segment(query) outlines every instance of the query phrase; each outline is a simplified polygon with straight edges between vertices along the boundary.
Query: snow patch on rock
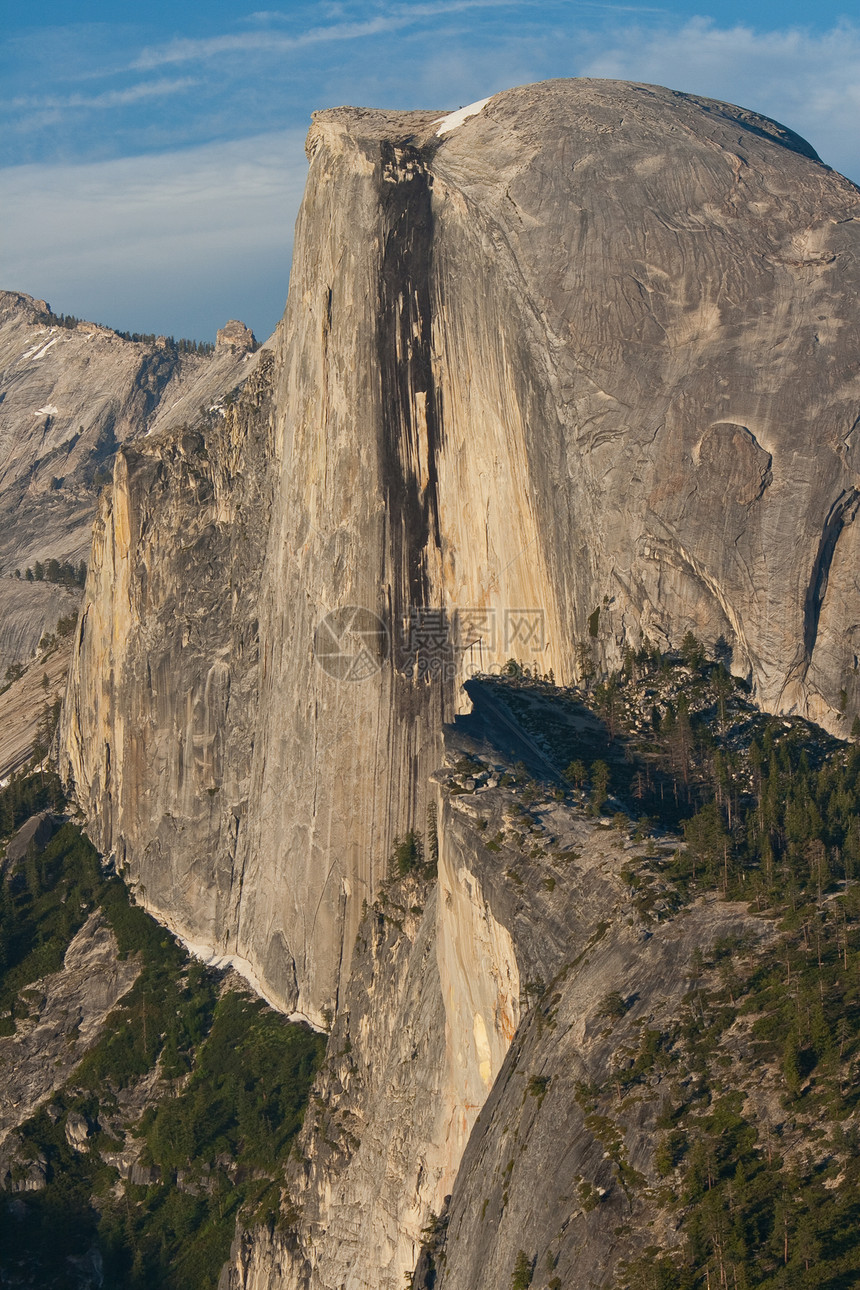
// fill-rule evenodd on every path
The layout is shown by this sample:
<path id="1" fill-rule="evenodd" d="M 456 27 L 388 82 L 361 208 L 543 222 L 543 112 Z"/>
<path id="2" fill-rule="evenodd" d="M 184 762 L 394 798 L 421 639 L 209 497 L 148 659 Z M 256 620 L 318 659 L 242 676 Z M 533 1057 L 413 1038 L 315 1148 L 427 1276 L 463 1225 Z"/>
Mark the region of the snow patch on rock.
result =
<path id="1" fill-rule="evenodd" d="M 492 95 L 457 110 L 439 119 L 433 123 L 438 125 L 436 135 L 441 136 L 450 132 L 462 125 L 467 119 L 480 113 L 490 100 Z"/>

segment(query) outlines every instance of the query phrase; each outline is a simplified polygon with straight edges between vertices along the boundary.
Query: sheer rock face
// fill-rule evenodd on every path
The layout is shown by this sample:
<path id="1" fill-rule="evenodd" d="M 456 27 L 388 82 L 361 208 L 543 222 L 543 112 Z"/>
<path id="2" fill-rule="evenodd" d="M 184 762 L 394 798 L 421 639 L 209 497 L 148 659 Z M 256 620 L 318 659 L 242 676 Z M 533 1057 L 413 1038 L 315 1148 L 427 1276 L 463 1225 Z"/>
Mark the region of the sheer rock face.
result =
<path id="1" fill-rule="evenodd" d="M 505 92 L 440 135 L 439 114 L 337 109 L 317 114 L 307 142 L 311 167 L 297 234 L 289 300 L 273 363 L 274 453 L 247 470 L 275 473 L 271 520 L 259 522 L 246 558 L 260 574 L 260 709 L 248 690 L 241 754 L 214 675 L 248 676 L 231 642 L 234 609 L 206 582 L 207 538 L 195 487 L 162 490 L 154 458 L 127 456 L 97 533 L 87 615 L 67 705 L 75 780 L 105 843 L 122 851 L 152 904 L 189 940 L 237 957 L 273 999 L 318 1021 L 341 1001 L 363 900 L 374 898 L 396 833 L 424 824 L 428 776 L 439 759 L 439 730 L 459 702 L 459 683 L 471 665 L 495 666 L 511 655 L 563 680 L 576 675 L 583 640 L 608 665 L 644 638 L 676 644 L 689 628 L 709 642 L 724 634 L 764 708 L 802 712 L 840 731 L 860 707 L 860 600 L 855 561 L 860 383 L 855 358 L 860 201 L 855 187 L 822 165 L 798 136 L 742 110 L 648 86 L 561 80 Z M 222 745 L 235 763 L 244 823 L 226 852 L 209 847 L 207 777 L 184 772 Z M 437 611 L 464 616 L 442 645 L 426 632 Z M 193 557 L 176 544 L 189 525 L 196 534 Z M 195 631 L 175 630 L 178 603 Z M 408 671 L 437 664 L 432 683 Z"/>
<path id="2" fill-rule="evenodd" d="M 840 689 L 848 689 L 848 719 L 860 704 L 852 634 L 860 609 L 853 587 L 857 460 L 852 434 L 860 403 L 854 348 L 860 202 L 855 187 L 817 162 L 806 144 L 767 121 L 725 106 L 653 88 L 596 82 L 558 82 L 504 93 L 441 137 L 436 116 L 338 109 L 317 115 L 308 140 L 311 169 L 297 236 L 278 397 L 282 474 L 264 583 L 262 619 L 266 668 L 246 870 L 248 956 L 285 983 L 292 963 L 305 1010 L 335 1005 L 363 897 L 373 895 L 394 832 L 423 821 L 422 785 L 438 752 L 435 731 L 455 705 L 459 681 L 469 664 L 497 665 L 510 655 L 570 678 L 591 619 L 601 659 L 617 664 L 627 644 L 678 642 L 688 628 L 710 642 L 724 634 L 768 709 L 799 710 L 841 730 Z M 379 670 L 359 685 L 333 679 L 311 659 L 314 630 L 324 614 L 350 604 L 372 610 L 386 624 L 393 646 Z M 401 622 L 428 607 L 467 611 L 476 626 L 453 657 L 454 685 L 415 685 L 402 679 Z"/>
<path id="3" fill-rule="evenodd" d="M 267 461 L 272 454 L 268 398 L 271 355 L 266 353 L 246 387 L 246 402 L 210 416 L 205 430 L 155 435 L 119 451 L 112 489 L 100 498 L 85 599 L 61 722 L 61 772 L 86 813 L 90 835 L 103 853 L 112 854 L 137 886 L 138 899 L 194 946 L 208 952 L 227 939 L 235 940 L 236 900 L 241 888 L 234 871 L 238 841 L 246 822 L 258 679 L 257 605 L 263 532 L 269 513 Z"/>

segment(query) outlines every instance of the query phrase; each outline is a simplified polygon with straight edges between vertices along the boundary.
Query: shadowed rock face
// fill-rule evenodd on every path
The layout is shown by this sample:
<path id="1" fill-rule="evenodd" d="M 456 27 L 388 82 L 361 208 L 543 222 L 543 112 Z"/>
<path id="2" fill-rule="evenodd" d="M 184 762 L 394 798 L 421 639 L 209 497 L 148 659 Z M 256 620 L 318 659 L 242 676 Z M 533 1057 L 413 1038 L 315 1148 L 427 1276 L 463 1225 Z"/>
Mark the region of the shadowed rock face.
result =
<path id="1" fill-rule="evenodd" d="M 317 114 L 308 139 L 310 170 L 273 374 L 274 455 L 246 469 L 275 473 L 267 549 L 259 552 L 260 688 L 249 687 L 246 738 L 233 777 L 250 785 L 229 863 L 210 864 L 196 825 L 187 835 L 189 781 L 167 778 L 145 804 L 152 759 L 129 755 L 148 650 L 171 655 L 176 629 L 170 595 L 143 599 L 134 540 L 126 553 L 130 582 L 92 581 L 71 691 L 78 751 L 104 739 L 80 698 L 97 680 L 115 705 L 109 791 L 93 772 L 94 754 L 70 756 L 78 792 L 145 887 L 147 901 L 190 939 L 239 957 L 276 1000 L 319 1020 L 344 989 L 363 900 L 376 892 L 395 833 L 424 824 L 427 775 L 438 761 L 440 724 L 453 713 L 469 665 L 495 666 L 511 655 L 564 681 L 576 675 L 582 641 L 607 665 L 644 639 L 675 645 L 689 628 L 710 643 L 724 634 L 765 709 L 802 712 L 839 732 L 860 708 L 860 592 L 856 571 L 860 381 L 856 367 L 859 193 L 791 132 L 743 110 L 649 86 L 597 81 L 556 81 L 506 92 L 440 135 L 438 113 L 391 113 L 342 108 Z M 421 645 L 448 668 L 431 683 L 415 676 L 403 622 L 437 611 L 469 611 L 458 647 Z M 229 647 L 231 609 L 208 592 L 198 607 L 199 666 L 188 659 L 182 694 L 204 694 L 214 660 Z M 386 630 L 352 632 L 345 647 L 364 679 L 313 658 L 321 619 L 354 623 L 351 605 L 378 617 Z M 87 634 L 128 593 L 136 626 L 111 682 Z M 170 525 L 147 524 L 147 568 L 174 560 L 176 536 L 198 503 L 191 488 L 175 494 Z M 182 734 L 167 672 L 145 735 L 168 761 Z M 126 491 L 131 535 L 158 505 L 141 481 Z M 207 709 L 205 738 L 217 746 L 234 717 L 215 705 Z"/>

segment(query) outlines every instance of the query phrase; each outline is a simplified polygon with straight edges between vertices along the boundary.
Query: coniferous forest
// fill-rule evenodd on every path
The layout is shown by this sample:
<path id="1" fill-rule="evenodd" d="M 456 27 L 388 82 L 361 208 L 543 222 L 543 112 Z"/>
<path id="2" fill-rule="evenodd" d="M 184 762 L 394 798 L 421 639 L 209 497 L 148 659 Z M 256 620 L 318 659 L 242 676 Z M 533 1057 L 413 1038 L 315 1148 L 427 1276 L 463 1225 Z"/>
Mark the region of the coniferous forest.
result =
<path id="1" fill-rule="evenodd" d="M 0 880 L 0 1038 L 24 1031 L 37 1014 L 45 978 L 59 971 L 72 938 L 94 914 L 113 930 L 120 958 L 140 965 L 136 981 L 117 1007 L 102 1036 L 66 1082 L 13 1136 L 9 1193 L 0 1207 L 0 1283 L 66 1287 L 75 1268 L 97 1275 L 104 1287 L 214 1287 L 228 1254 L 237 1218 L 282 1221 L 282 1169 L 301 1123 L 310 1085 L 322 1054 L 323 1039 L 304 1026 L 291 1023 L 245 991 L 240 982 L 193 961 L 169 933 L 130 899 L 124 882 L 104 869 L 94 848 L 76 825 L 64 822 L 42 850 L 32 844 L 20 862 L 7 868 Z M 64 801 L 55 774 L 29 769 L 0 792 L 0 829 L 5 839 L 36 810 L 63 811 Z M 84 1124 L 85 1143 L 75 1145 L 68 1128 Z M 39 1189 L 26 1189 L 25 1180 L 35 1171 Z M 134 1167 L 120 1167 L 129 1151 Z"/>
<path id="2" fill-rule="evenodd" d="M 507 676 L 489 683 L 560 770 L 559 783 L 519 766 L 516 774 L 526 810 L 546 792 L 571 795 L 589 812 L 641 844 L 623 874 L 644 923 L 670 919 L 693 900 L 743 901 L 766 927 L 761 940 L 729 939 L 701 949 L 681 1015 L 669 1030 L 642 1028 L 635 1045 L 621 1047 L 614 1077 L 603 1087 L 581 1085 L 577 1097 L 591 1124 L 611 1124 L 633 1111 L 639 1100 L 660 1100 L 655 1161 L 662 1185 L 648 1201 L 679 1234 L 674 1248 L 656 1245 L 617 1274 L 618 1290 L 688 1290 L 717 1287 L 848 1290 L 860 1279 L 860 745 L 835 739 L 803 719 L 765 716 L 750 703 L 745 684 L 731 675 L 725 653 L 711 660 L 691 636 L 676 655 L 649 649 L 628 653 L 618 674 L 589 679 L 583 691 L 564 690 L 511 662 Z M 600 720 L 588 736 L 571 737 L 567 714 L 586 709 Z M 603 1009 L 610 1027 L 625 1015 L 627 1000 L 606 998 Z M 634 1192 L 646 1184 L 624 1161 L 619 1157 L 622 1180 Z M 750 1110 L 763 1088 L 771 1105 L 766 1116 Z"/>

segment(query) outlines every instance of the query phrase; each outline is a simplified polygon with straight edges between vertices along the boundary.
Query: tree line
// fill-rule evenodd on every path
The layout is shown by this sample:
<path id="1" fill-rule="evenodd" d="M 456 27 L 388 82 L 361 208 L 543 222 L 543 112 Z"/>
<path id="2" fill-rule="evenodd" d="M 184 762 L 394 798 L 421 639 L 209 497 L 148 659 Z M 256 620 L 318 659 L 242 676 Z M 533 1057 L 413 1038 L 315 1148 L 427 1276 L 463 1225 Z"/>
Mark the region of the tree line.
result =
<path id="1" fill-rule="evenodd" d="M 28 566 L 22 575 L 21 569 L 16 569 L 14 576 L 18 579 L 23 579 L 29 582 L 47 582 L 65 586 L 69 588 L 77 587 L 83 588 L 86 582 L 87 568 L 86 562 L 82 560 L 76 565 L 68 561 L 63 561 L 53 558 L 45 562 L 36 561 L 32 567 Z"/>
<path id="2" fill-rule="evenodd" d="M 621 871 L 643 923 L 663 921 L 707 891 L 763 915 L 762 938 L 727 937 L 693 952 L 690 984 L 678 1015 L 624 1034 L 611 1073 L 603 1084 L 578 1086 L 587 1128 L 603 1122 L 619 1127 L 648 1102 L 657 1107 L 654 1163 L 660 1186 L 638 1200 L 678 1236 L 668 1249 L 655 1245 L 617 1269 L 614 1290 L 841 1290 L 860 1284 L 860 747 L 856 726 L 850 740 L 838 740 L 805 720 L 764 715 L 750 702 L 748 688 L 730 674 L 725 649 L 711 659 L 690 633 L 673 655 L 648 647 L 629 653 L 621 670 L 574 693 L 539 687 L 548 700 L 533 719 L 551 744 L 564 779 L 595 817 L 611 812 L 618 827 L 643 846 Z M 602 720 L 599 736 L 568 738 L 569 723 L 551 720 L 554 706 L 586 706 Z M 601 1008 L 610 1025 L 622 1027 L 633 1000 L 609 994 Z M 510 1284 L 527 1285 L 534 1262 L 521 1250 Z M 682 832 L 686 844 L 669 853 L 656 845 L 662 829 Z M 618 1185 L 631 1192 L 644 1189 L 620 1160 Z M 504 679 L 513 711 L 523 681 Z M 770 1103 L 764 1110 L 749 1093 L 768 1088 Z"/>
<path id="3" fill-rule="evenodd" d="M 116 335 L 125 340 L 137 343 L 155 344 L 156 340 L 161 339 L 166 343 L 167 347 L 179 354 L 211 355 L 215 348 L 214 343 L 206 341 L 198 341 L 186 338 L 181 338 L 177 341 L 173 336 L 159 337 L 153 333 L 143 333 L 120 331 L 114 329 Z"/>
<path id="4" fill-rule="evenodd" d="M 215 344 L 207 341 L 198 341 L 183 337 L 177 340 L 172 336 L 160 337 L 166 342 L 167 346 L 179 354 L 187 354 L 208 355 L 214 352 Z M 56 314 L 51 310 L 37 314 L 37 321 L 49 326 L 74 330 L 83 320 L 72 314 Z M 119 338 L 136 343 L 154 344 L 159 338 L 158 334 L 122 331 L 109 327 Z"/>

